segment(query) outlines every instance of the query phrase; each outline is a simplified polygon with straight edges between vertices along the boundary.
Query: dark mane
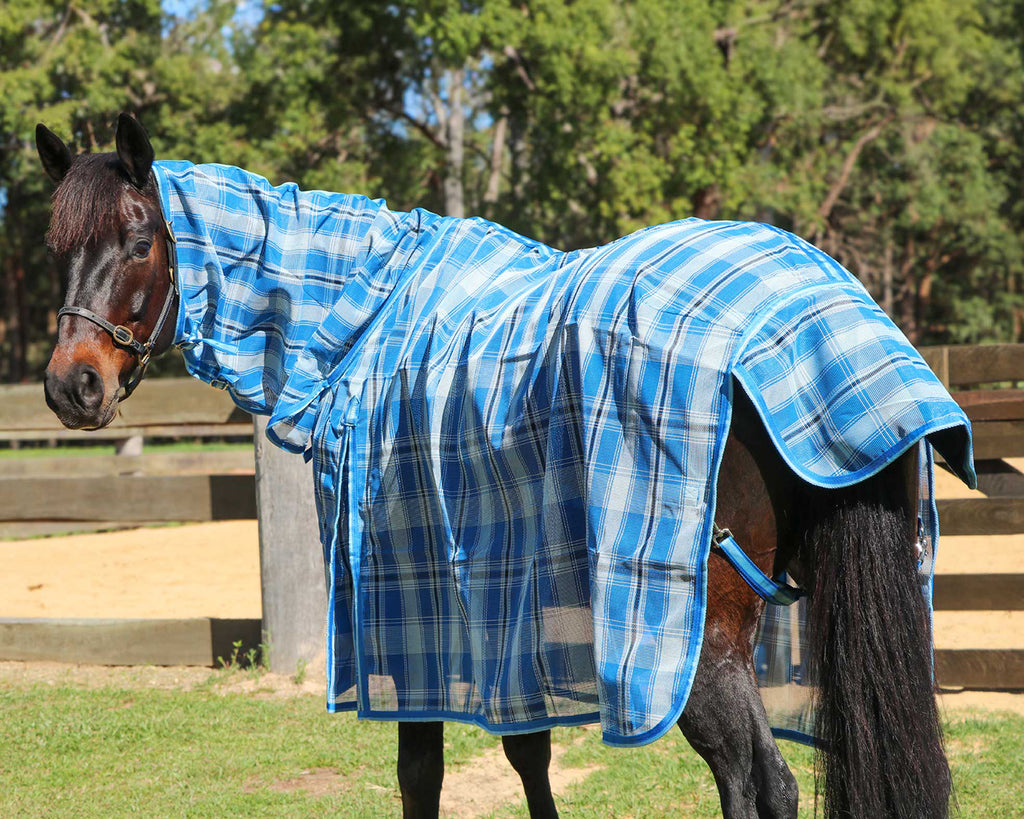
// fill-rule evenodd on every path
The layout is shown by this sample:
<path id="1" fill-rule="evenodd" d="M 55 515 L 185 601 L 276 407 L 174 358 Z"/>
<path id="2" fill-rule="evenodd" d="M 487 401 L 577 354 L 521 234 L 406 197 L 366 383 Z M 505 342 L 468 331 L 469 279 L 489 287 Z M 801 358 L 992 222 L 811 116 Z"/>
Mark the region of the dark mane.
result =
<path id="1" fill-rule="evenodd" d="M 121 198 L 132 186 L 115 152 L 77 155 L 70 169 L 53 194 L 51 219 L 46 239 L 54 254 L 63 255 L 75 248 L 88 245 L 117 228 L 121 218 Z M 141 193 L 155 197 L 155 188 L 151 178 Z"/>

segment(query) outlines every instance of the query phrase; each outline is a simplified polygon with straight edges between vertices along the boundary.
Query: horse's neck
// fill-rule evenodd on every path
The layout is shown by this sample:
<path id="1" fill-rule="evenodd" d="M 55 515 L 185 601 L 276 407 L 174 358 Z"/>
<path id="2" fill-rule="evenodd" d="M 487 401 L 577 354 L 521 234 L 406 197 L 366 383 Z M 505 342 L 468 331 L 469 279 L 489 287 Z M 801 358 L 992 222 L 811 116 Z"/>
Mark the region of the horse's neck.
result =
<path id="1" fill-rule="evenodd" d="M 182 347 L 190 373 L 207 382 L 227 385 L 241 405 L 253 412 L 270 414 L 288 378 L 301 367 L 326 366 L 324 361 L 309 361 L 307 352 L 325 332 L 334 356 L 343 356 L 387 297 L 395 282 L 395 253 L 408 229 L 408 214 L 392 214 L 382 203 L 357 196 L 300 191 L 292 184 L 273 187 L 263 178 L 235 168 L 158 162 L 157 180 L 177 236 L 182 300 L 176 342 Z"/>

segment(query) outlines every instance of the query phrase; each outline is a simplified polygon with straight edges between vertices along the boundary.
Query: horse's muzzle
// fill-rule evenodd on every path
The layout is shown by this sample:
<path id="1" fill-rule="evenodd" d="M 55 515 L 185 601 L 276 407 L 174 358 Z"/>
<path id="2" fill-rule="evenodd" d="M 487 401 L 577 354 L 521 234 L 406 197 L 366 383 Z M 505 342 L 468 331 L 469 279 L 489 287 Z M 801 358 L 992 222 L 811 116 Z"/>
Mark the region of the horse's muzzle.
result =
<path id="1" fill-rule="evenodd" d="M 47 369 L 44 378 L 44 390 L 47 405 L 57 416 L 64 426 L 73 429 L 102 427 L 110 421 L 105 395 L 104 381 L 97 370 L 89 364 L 76 364 L 62 377 Z"/>

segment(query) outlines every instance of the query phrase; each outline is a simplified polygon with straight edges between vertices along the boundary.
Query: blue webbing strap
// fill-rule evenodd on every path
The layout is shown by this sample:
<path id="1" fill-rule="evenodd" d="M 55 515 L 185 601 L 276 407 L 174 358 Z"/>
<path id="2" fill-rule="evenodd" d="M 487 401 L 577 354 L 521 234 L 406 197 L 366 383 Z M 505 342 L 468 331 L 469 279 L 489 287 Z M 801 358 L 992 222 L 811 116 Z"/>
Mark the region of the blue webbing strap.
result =
<path id="1" fill-rule="evenodd" d="M 717 551 L 728 560 L 745 582 L 761 597 L 769 603 L 780 605 L 791 605 L 805 595 L 805 590 L 788 585 L 768 577 L 741 548 L 728 529 L 719 529 L 716 524 L 713 539 L 712 549 Z"/>

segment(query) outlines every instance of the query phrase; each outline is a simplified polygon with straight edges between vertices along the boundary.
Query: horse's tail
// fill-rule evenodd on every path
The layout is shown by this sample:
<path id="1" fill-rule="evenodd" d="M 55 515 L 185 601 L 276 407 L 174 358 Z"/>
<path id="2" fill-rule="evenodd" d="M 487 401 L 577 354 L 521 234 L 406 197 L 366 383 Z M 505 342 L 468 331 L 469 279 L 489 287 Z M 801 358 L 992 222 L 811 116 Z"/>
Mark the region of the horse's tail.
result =
<path id="1" fill-rule="evenodd" d="M 930 617 L 921 593 L 910 532 L 913 519 L 902 463 L 896 463 L 861 484 L 839 490 L 808 489 L 800 520 L 800 560 L 813 575 L 807 625 L 809 674 L 817 683 L 817 732 L 821 742 L 816 773 L 824 794 L 824 814 L 829 819 L 933 819 L 947 816 L 951 784 L 932 681 Z"/>

